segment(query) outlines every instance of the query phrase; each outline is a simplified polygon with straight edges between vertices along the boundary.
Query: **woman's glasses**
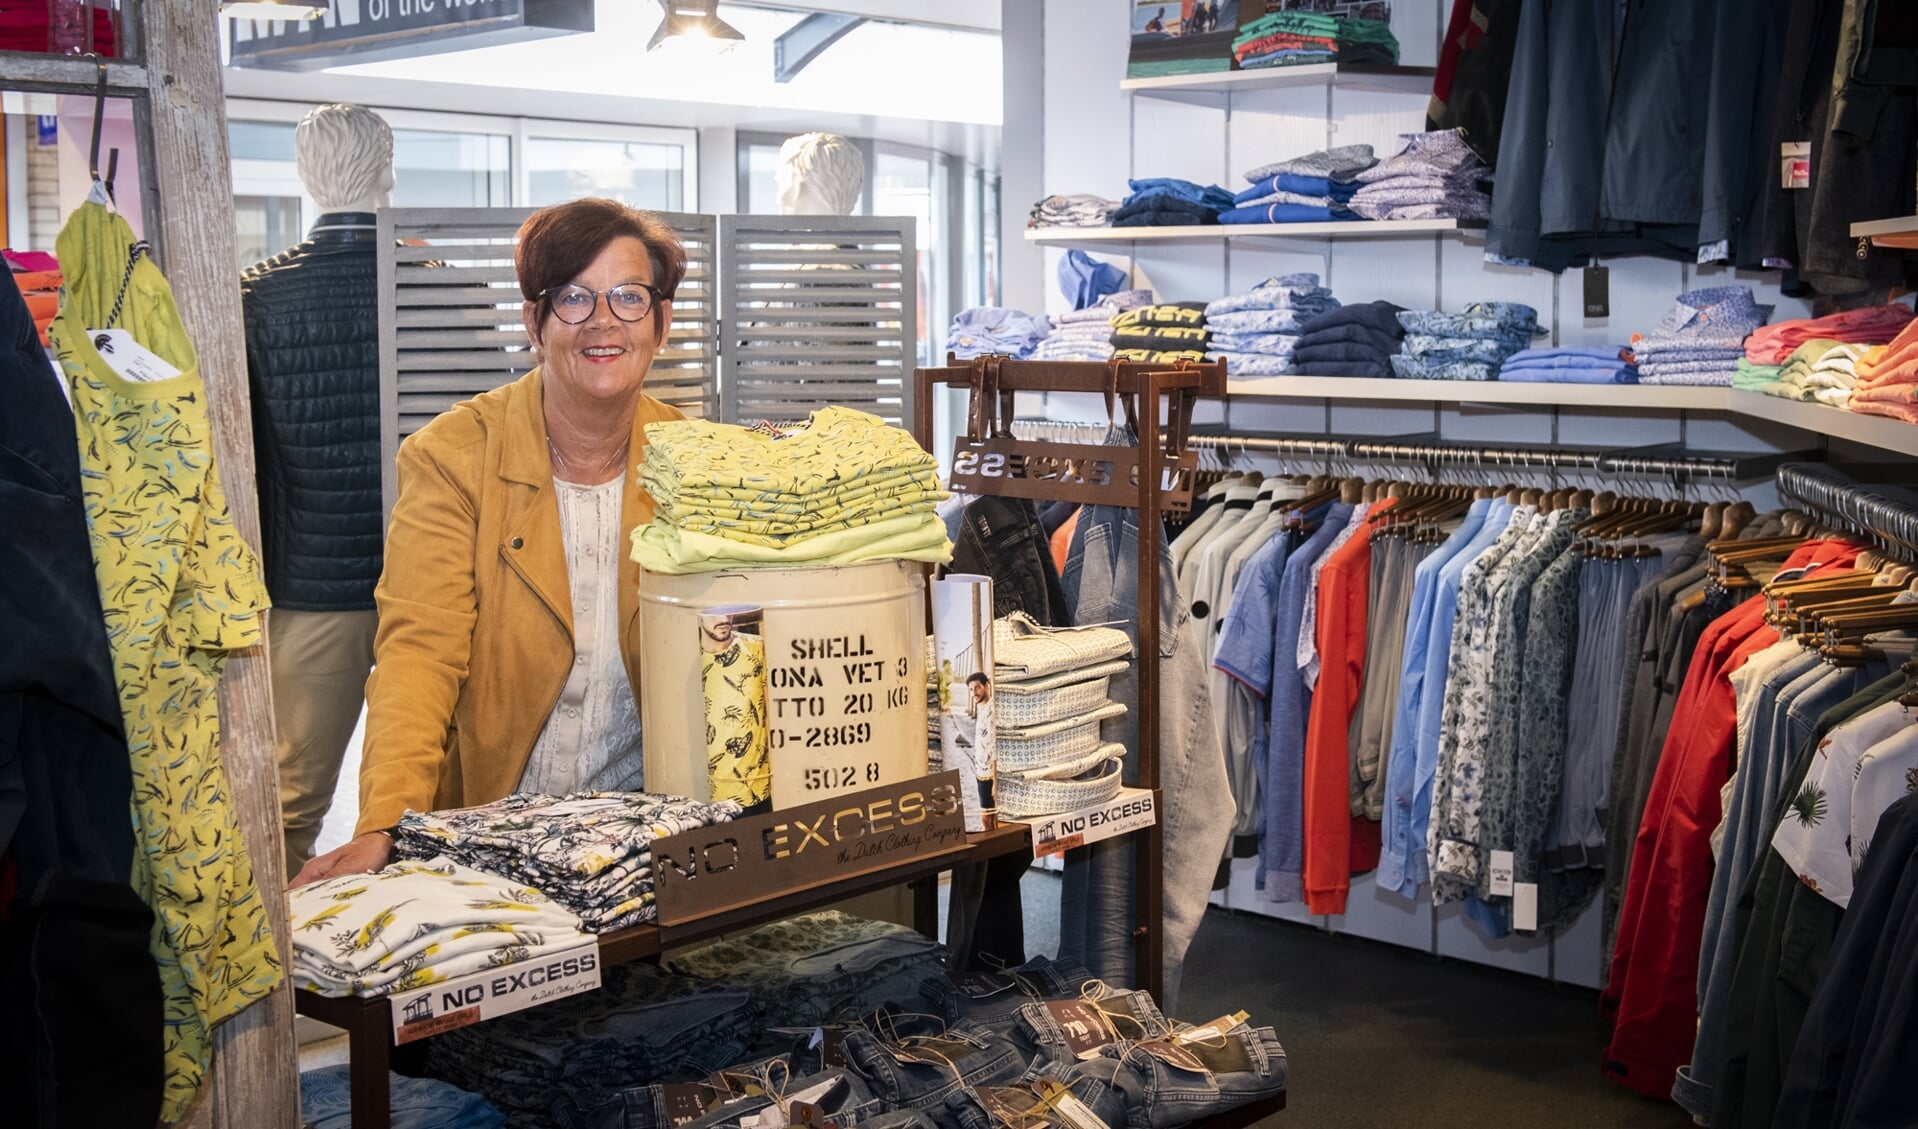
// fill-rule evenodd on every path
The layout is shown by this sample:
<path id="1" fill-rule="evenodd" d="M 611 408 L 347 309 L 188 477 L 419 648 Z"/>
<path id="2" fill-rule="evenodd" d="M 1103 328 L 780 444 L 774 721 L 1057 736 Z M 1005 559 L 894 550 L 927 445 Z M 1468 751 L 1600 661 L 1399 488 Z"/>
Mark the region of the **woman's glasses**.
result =
<path id="1" fill-rule="evenodd" d="M 636 322 L 646 317 L 664 296 L 656 286 L 644 283 L 626 283 L 600 292 L 574 283 L 550 288 L 542 293 L 554 314 L 563 322 L 575 325 L 583 323 L 592 317 L 601 294 L 606 297 L 608 308 L 615 317 L 625 322 Z"/>

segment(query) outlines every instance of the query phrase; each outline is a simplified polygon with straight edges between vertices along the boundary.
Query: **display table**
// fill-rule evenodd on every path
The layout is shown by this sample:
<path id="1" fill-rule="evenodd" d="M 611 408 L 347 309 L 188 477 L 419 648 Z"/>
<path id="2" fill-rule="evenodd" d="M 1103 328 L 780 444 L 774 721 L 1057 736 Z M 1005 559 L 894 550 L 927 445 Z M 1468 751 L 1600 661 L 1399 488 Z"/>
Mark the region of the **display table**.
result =
<path id="1" fill-rule="evenodd" d="M 832 884 L 769 899 L 748 908 L 669 927 L 643 925 L 601 935 L 597 945 L 604 965 L 654 959 L 666 950 L 816 909 L 868 892 L 907 883 L 914 887 L 915 927 L 931 936 L 937 930 L 937 874 L 955 867 L 1033 851 L 1030 826 L 1008 822 L 991 831 L 968 835 L 963 846 Z M 388 1079 L 394 1032 L 392 1007 L 388 998 L 329 997 L 303 990 L 295 992 L 297 1012 L 348 1032 L 353 1122 L 354 1129 L 390 1129 L 390 1109 Z M 1261 1103 L 1205 1123 L 1208 1129 L 1235 1129 L 1284 1108 L 1283 1094 L 1273 1102 Z"/>

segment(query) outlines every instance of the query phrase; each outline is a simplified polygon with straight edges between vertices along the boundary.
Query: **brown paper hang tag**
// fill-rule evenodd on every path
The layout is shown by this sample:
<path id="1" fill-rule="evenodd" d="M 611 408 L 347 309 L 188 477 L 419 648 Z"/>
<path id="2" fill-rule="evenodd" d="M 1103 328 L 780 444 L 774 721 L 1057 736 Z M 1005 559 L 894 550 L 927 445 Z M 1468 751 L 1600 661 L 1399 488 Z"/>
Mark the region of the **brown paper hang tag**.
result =
<path id="1" fill-rule="evenodd" d="M 1055 1120 L 1068 1129 L 1106 1129 L 1105 1122 L 1079 1099 L 1057 1078 L 1045 1077 L 1033 1083 L 1034 1089 Z"/>
<path id="2" fill-rule="evenodd" d="M 685 1124 L 703 1117 L 721 1104 L 719 1096 L 706 1087 L 698 1083 L 672 1083 L 662 1087 L 662 1099 L 669 1123 L 675 1126 Z"/>
<path id="3" fill-rule="evenodd" d="M 828 1117 L 820 1107 L 810 1102 L 797 1101 L 790 1104 L 788 1111 L 790 1126 L 802 1126 L 806 1129 L 840 1129 L 838 1122 Z"/>
<path id="4" fill-rule="evenodd" d="M 1097 1007 L 1083 1001 L 1047 1001 L 1044 1006 L 1066 1039 L 1068 1047 L 1077 1058 L 1086 1059 L 1098 1056 L 1099 1048 L 1116 1041 L 1110 1022 Z"/>

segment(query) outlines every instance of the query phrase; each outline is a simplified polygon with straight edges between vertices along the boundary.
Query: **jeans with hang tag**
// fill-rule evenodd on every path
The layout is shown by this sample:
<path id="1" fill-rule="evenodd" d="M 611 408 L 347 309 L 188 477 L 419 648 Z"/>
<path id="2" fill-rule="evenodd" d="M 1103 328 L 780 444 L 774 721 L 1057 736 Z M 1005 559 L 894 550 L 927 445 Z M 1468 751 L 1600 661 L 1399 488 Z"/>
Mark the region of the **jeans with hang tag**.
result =
<path id="1" fill-rule="evenodd" d="M 1015 1084 L 1037 1096 L 1039 1092 L 1031 1086 L 1049 1079 L 1060 1083 L 1110 1129 L 1127 1129 L 1134 1108 L 1143 1100 L 1142 1084 L 1135 1072 L 1116 1059 L 1099 1056 L 1086 1061 L 1060 1062 L 1036 1061 Z M 969 1089 L 952 1094 L 947 1100 L 949 1119 L 960 1129 L 1004 1129 L 986 1106 L 985 1098 L 976 1090 Z M 1053 1124 L 1063 1123 L 1059 1118 L 1053 1117 Z"/>
<path id="2" fill-rule="evenodd" d="M 1163 833 L 1163 1004 L 1174 1009 L 1186 951 L 1208 904 L 1213 880 L 1230 838 L 1233 806 L 1223 749 L 1213 727 L 1209 675 L 1210 656 L 1179 590 L 1168 543 L 1161 538 L 1159 557 L 1159 666 L 1158 783 L 1163 792 L 1159 820 Z M 1134 839 L 1121 837 L 1067 852 L 1061 903 L 1060 955 L 1078 959 L 1095 975 L 1111 983 L 1139 983 L 1133 969 Z M 1093 505 L 1082 510 L 1061 579 L 1076 623 L 1114 623 L 1129 632 L 1137 654 L 1139 621 L 1138 520 L 1136 510 Z M 1125 716 L 1102 723 L 1102 739 L 1125 745 L 1125 781 L 1138 782 L 1138 682 L 1135 668 L 1111 679 L 1109 697 L 1129 707 Z M 1130 443 L 1122 429 L 1114 431 L 1112 442 Z"/>
<path id="3" fill-rule="evenodd" d="M 1147 992 L 1141 991 L 1124 991 L 1110 994 L 1096 1001 L 1073 1001 L 1099 1013 L 1104 1035 L 1126 1044 L 1169 1034 L 1171 1026 Z M 1029 1003 L 1020 1008 L 1011 1032 L 1014 1038 L 1043 1059 L 1056 1062 L 1073 1062 L 1077 1057 L 1068 1034 L 1058 1018 L 1045 1003 Z"/>
<path id="4" fill-rule="evenodd" d="M 559 1129 L 671 1129 L 676 1124 L 669 1096 L 674 1085 L 708 1085 L 697 1083 L 657 1083 L 630 1086 L 616 1092 L 599 1105 L 588 1109 L 565 1096 L 554 1101 L 551 1110 L 552 1119 Z M 740 1079 L 769 1077 L 777 1082 L 814 1072 L 797 1067 L 784 1054 L 727 1067 L 722 1073 Z M 720 1091 L 714 1087 L 706 1096 L 715 1100 Z"/>
<path id="5" fill-rule="evenodd" d="M 1021 1007 L 1035 999 L 1076 999 L 1082 986 L 1091 979 L 1089 971 L 1074 963 L 1061 963 L 1042 956 L 1001 973 L 942 974 L 925 981 L 920 992 L 933 1011 L 948 1023 L 966 1022 L 1000 1031 L 1008 1031 Z"/>
<path id="6" fill-rule="evenodd" d="M 1101 1048 L 1101 1055 L 1121 1062 L 1133 1071 L 1141 1082 L 1140 1102 L 1129 1110 L 1129 1129 L 1170 1129 L 1271 1097 L 1285 1090 L 1288 1061 L 1272 1027 L 1254 1028 L 1241 1024 L 1225 1036 L 1223 1048 L 1216 1039 L 1181 1046 L 1204 1067 L 1198 1070 L 1171 1062 L 1136 1044 L 1121 1052 L 1116 1044 Z"/>
<path id="7" fill-rule="evenodd" d="M 1020 1077 L 1030 1064 L 1030 1058 L 1010 1037 L 982 1028 L 964 1024 L 949 1029 L 931 1043 L 915 1040 L 913 1045 L 936 1051 L 943 1059 L 930 1062 L 905 1061 L 895 1052 L 897 1048 L 878 1036 L 858 1031 L 848 1033 L 844 1050 L 850 1070 L 860 1076 L 887 1109 L 917 1109 L 949 1129 L 956 1126 L 946 1101 L 953 1094 L 972 1087 L 1008 1084 Z"/>
<path id="8" fill-rule="evenodd" d="M 850 1072 L 835 1069 L 791 1081 L 783 1089 L 785 1101 L 806 1100 L 819 1107 L 824 1116 L 845 1129 L 871 1121 L 884 1115 L 886 1110 L 859 1078 Z M 740 1099 L 721 1106 L 702 1117 L 672 1128 L 670 1121 L 657 1129 L 729 1129 L 740 1124 L 747 1117 L 760 1114 L 776 1103 L 770 1097 L 757 1096 Z M 619 1122 L 612 1122 L 605 1126 L 592 1125 L 590 1129 L 619 1129 Z M 824 1092 L 812 1094 L 823 1087 Z"/>

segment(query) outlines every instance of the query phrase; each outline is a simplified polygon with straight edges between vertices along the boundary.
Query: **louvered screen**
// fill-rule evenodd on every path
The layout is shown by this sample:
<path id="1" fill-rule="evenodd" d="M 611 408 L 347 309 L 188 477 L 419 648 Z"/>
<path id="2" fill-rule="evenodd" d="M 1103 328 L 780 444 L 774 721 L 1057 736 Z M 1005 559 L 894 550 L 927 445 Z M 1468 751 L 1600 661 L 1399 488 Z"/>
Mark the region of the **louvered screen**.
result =
<path id="1" fill-rule="evenodd" d="M 396 493 L 396 454 L 400 441 L 455 404 L 520 377 L 535 363 L 523 325 L 513 258 L 517 228 L 535 209 L 486 208 L 482 209 L 386 209 L 379 213 L 380 244 L 382 441 L 385 504 L 389 513 Z M 693 416 L 709 416 L 716 410 L 718 332 L 714 301 L 714 217 L 701 215 L 657 213 L 680 237 L 688 255 L 688 270 L 675 298 L 669 347 L 657 354 L 645 385 L 647 393 Z"/>
<path id="2" fill-rule="evenodd" d="M 796 421 L 818 407 L 837 403 L 870 412 L 900 426 L 911 426 L 918 298 L 914 222 L 911 218 L 729 215 L 719 217 L 722 327 L 720 418 L 728 422 Z"/>

